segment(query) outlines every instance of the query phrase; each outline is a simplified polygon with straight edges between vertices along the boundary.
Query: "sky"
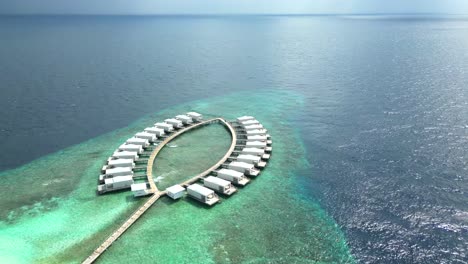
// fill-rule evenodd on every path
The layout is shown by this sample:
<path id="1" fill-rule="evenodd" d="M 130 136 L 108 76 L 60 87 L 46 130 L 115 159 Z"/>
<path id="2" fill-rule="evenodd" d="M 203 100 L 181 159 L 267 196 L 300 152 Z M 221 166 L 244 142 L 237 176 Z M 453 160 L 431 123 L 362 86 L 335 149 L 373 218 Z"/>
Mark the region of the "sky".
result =
<path id="1" fill-rule="evenodd" d="M 468 0 L 0 0 L 0 14 L 334 14 L 338 14 L 403 13 L 433 13 L 468 14 Z"/>

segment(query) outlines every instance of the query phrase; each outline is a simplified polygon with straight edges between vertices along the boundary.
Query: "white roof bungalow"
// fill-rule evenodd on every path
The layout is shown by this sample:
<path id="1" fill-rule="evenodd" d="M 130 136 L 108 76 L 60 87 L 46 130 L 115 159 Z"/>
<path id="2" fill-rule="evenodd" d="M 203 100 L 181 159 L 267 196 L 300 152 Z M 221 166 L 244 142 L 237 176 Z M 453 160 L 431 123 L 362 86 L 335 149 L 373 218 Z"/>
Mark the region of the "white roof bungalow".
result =
<path id="1" fill-rule="evenodd" d="M 127 159 L 138 160 L 138 153 L 136 152 L 124 151 L 120 151 L 122 152 L 114 152 L 112 155 L 111 159 Z"/>
<path id="2" fill-rule="evenodd" d="M 228 164 L 228 168 L 234 170 L 241 172 L 249 176 L 258 176 L 259 172 L 255 167 L 253 164 L 251 164 L 244 162 L 232 161 L 234 162 L 232 162 Z"/>
<path id="3" fill-rule="evenodd" d="M 143 148 L 149 146 L 149 141 L 146 139 L 139 138 L 133 137 L 128 139 L 125 144 L 130 145 L 139 145 L 143 147 Z"/>
<path id="4" fill-rule="evenodd" d="M 112 168 L 107 170 L 106 171 L 105 175 L 108 176 L 114 176 L 112 177 L 128 175 L 133 175 L 133 173 L 132 168 L 126 167 L 120 167 L 116 168 Z"/>
<path id="5" fill-rule="evenodd" d="M 248 163 L 256 165 L 260 162 L 261 162 L 261 158 L 260 156 L 245 154 L 241 154 L 236 157 L 236 161 Z"/>
<path id="6" fill-rule="evenodd" d="M 119 176 L 111 178 L 105 179 L 105 183 L 106 187 L 111 188 L 115 190 L 119 189 L 128 188 L 133 184 L 133 177 L 128 175 L 126 176 Z"/>
<path id="7" fill-rule="evenodd" d="M 183 125 L 182 121 L 172 118 L 170 119 L 165 119 L 164 121 L 169 124 L 173 126 L 175 128 L 183 128 L 184 125 Z"/>
<path id="8" fill-rule="evenodd" d="M 224 168 L 217 171 L 217 177 L 231 182 L 238 185 L 243 186 L 247 184 L 250 180 L 249 179 L 245 177 L 243 173 L 238 171 L 229 169 L 224 169 Z"/>
<path id="9" fill-rule="evenodd" d="M 255 120 L 255 118 L 251 116 L 244 116 L 237 118 L 238 123 L 239 122 L 242 122 L 250 120 Z"/>
<path id="10" fill-rule="evenodd" d="M 245 154 L 241 154 L 236 157 L 236 159 L 237 161 L 242 162 L 253 164 L 257 167 L 262 168 L 263 168 L 266 166 L 266 162 L 261 160 L 261 158 L 260 156 Z"/>
<path id="11" fill-rule="evenodd" d="M 126 167 L 119 167 L 115 168 L 107 169 L 103 174 L 99 176 L 99 180 L 102 181 L 107 178 L 111 178 L 119 176 L 133 176 L 133 173 L 132 168 Z"/>
<path id="12" fill-rule="evenodd" d="M 137 138 L 145 139 L 149 141 L 150 142 L 155 142 L 157 140 L 157 136 L 154 134 L 146 132 L 138 132 L 140 133 L 136 133 L 135 136 Z"/>
<path id="13" fill-rule="evenodd" d="M 219 201 L 219 197 L 215 194 L 213 190 L 209 189 L 198 184 L 193 184 L 187 187 L 187 193 L 190 197 L 203 203 L 211 206 L 212 205 Z"/>
<path id="14" fill-rule="evenodd" d="M 119 190 L 123 189 L 128 188 L 134 183 L 132 176 L 117 176 L 119 177 L 108 178 L 104 180 L 104 184 L 98 186 L 98 193 L 100 194 L 111 191 Z"/>
<path id="15" fill-rule="evenodd" d="M 125 167 L 135 168 L 135 164 L 133 160 L 131 159 L 117 159 L 115 160 L 109 160 L 108 163 L 108 168 Z"/>
<path id="16" fill-rule="evenodd" d="M 264 129 L 263 125 L 259 124 L 252 124 L 254 125 L 250 125 L 244 126 L 244 128 L 246 131 L 251 130 L 253 130 Z"/>
<path id="17" fill-rule="evenodd" d="M 165 133 L 164 134 L 164 129 L 159 128 L 155 127 L 149 127 L 144 129 L 145 132 L 153 134 L 157 136 L 158 137 L 160 137 L 164 135 Z"/>
<path id="18" fill-rule="evenodd" d="M 195 121 L 201 121 L 203 118 L 204 117 L 200 114 L 196 112 L 188 112 L 186 115 L 190 117 Z"/>
<path id="19" fill-rule="evenodd" d="M 261 135 L 267 135 L 267 130 L 263 129 L 255 129 L 251 130 L 247 130 L 246 133 L 248 136 Z"/>
<path id="20" fill-rule="evenodd" d="M 254 119 L 253 120 L 249 120 L 241 122 L 241 125 L 245 127 L 245 126 L 254 125 L 260 124 L 260 122 Z"/>
<path id="21" fill-rule="evenodd" d="M 260 156 L 264 154 L 265 153 L 264 149 L 256 148 L 243 148 L 241 151 L 241 153 L 248 154 L 256 155 Z"/>
<path id="22" fill-rule="evenodd" d="M 141 154 L 143 151 L 143 149 L 141 145 L 125 144 L 123 144 L 117 149 L 121 151 L 138 152 L 136 153 Z"/>
<path id="23" fill-rule="evenodd" d="M 135 166 L 135 164 L 133 160 L 131 159 L 109 159 L 106 166 L 105 164 L 102 168 L 102 173 L 106 173 L 107 170 L 115 168 L 122 168 L 127 167 L 133 169 Z"/>
<path id="24" fill-rule="evenodd" d="M 177 119 L 181 121 L 185 124 L 188 125 L 188 124 L 192 124 L 193 122 L 192 118 L 186 115 L 177 115 L 176 118 Z"/>
<path id="25" fill-rule="evenodd" d="M 247 141 L 267 141 L 267 136 L 265 135 L 256 135 L 252 136 L 247 136 Z"/>
<path id="26" fill-rule="evenodd" d="M 185 190 L 186 189 L 179 185 L 174 185 L 167 188 L 166 189 L 167 193 L 169 197 L 175 200 L 181 198 L 184 194 Z"/>
<path id="27" fill-rule="evenodd" d="M 163 123 L 159 122 L 160 123 L 155 123 L 155 127 L 157 128 L 161 128 L 162 129 L 166 132 L 172 132 L 174 130 L 173 126 L 167 123 Z"/>
<path id="28" fill-rule="evenodd" d="M 270 154 L 266 154 L 264 149 L 256 148 L 243 148 L 241 151 L 242 154 L 248 154 L 260 156 L 263 159 L 268 159 L 270 158 Z"/>
<path id="29" fill-rule="evenodd" d="M 226 180 L 219 178 L 211 176 L 208 176 L 208 177 L 204 179 L 204 186 L 213 190 L 216 192 L 227 195 L 231 195 L 238 190 L 232 185 L 232 183 Z"/>
<path id="30" fill-rule="evenodd" d="M 252 147 L 265 149 L 267 147 L 267 143 L 263 141 L 247 141 L 246 143 L 246 147 Z"/>
<path id="31" fill-rule="evenodd" d="M 131 185 L 131 190 L 133 193 L 135 198 L 136 197 L 145 196 L 151 194 L 150 189 L 148 188 L 146 183 L 137 183 Z"/>
<path id="32" fill-rule="evenodd" d="M 272 144 L 272 140 L 267 138 L 269 138 L 269 135 L 256 135 L 254 136 L 247 136 L 247 141 L 252 141 L 250 142 L 257 141 L 266 142 L 267 144 L 267 146 Z"/>
<path id="33" fill-rule="evenodd" d="M 247 141 L 245 144 L 246 147 L 251 147 L 265 149 L 265 150 L 267 153 L 272 151 L 272 147 L 268 146 L 267 147 L 267 142 L 261 141 Z"/>

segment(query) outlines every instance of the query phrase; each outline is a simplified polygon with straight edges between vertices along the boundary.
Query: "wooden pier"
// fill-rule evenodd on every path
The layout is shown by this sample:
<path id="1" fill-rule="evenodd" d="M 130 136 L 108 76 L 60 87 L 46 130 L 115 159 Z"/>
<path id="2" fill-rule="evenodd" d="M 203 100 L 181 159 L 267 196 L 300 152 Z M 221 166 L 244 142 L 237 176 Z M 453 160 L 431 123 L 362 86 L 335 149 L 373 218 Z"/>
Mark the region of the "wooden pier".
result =
<path id="1" fill-rule="evenodd" d="M 167 194 L 166 191 L 159 191 L 153 180 L 152 173 L 154 160 L 162 148 L 173 139 L 183 133 L 201 126 L 214 123 L 220 123 L 227 127 L 230 131 L 232 140 L 230 148 L 220 161 L 203 172 L 180 184 L 185 187 L 197 181 L 206 176 L 219 167 L 230 157 L 236 146 L 237 142 L 237 136 L 236 131 L 232 125 L 222 118 L 214 118 L 212 119 L 193 124 L 177 131 L 173 133 L 163 141 L 154 149 L 149 158 L 147 168 L 147 178 L 150 185 L 152 195 L 149 198 L 144 204 L 140 207 L 110 236 L 97 248 L 93 252 L 93 253 L 81 263 L 86 264 L 91 264 L 101 255 L 134 223 L 161 197 Z"/>
<path id="2" fill-rule="evenodd" d="M 117 240 L 124 232 L 146 212 L 149 207 L 155 203 L 165 192 L 161 192 L 152 195 L 144 205 L 140 207 L 126 220 L 122 226 L 121 226 L 98 247 L 94 251 L 86 260 L 81 263 L 85 264 L 90 264 L 94 262 L 105 250 L 111 246 L 113 242 Z"/>

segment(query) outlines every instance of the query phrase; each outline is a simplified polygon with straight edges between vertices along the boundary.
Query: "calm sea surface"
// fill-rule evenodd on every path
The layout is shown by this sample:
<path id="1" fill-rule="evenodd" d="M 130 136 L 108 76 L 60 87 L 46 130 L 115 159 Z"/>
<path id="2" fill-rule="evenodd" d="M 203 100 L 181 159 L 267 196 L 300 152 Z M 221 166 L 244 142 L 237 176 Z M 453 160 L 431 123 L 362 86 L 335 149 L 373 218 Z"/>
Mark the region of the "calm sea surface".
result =
<path id="1" fill-rule="evenodd" d="M 290 243 L 267 245 L 260 241 L 258 251 L 249 251 L 234 243 L 220 246 L 219 241 L 206 253 L 203 248 L 184 256 L 211 262 L 293 262 L 319 260 L 323 261 L 352 262 L 345 245 L 334 247 L 329 241 L 307 240 L 322 232 L 345 242 L 355 260 L 362 263 L 468 263 L 468 19 L 462 17 L 390 16 L 238 16 L 86 17 L 23 17 L 9 16 L 0 18 L 0 171 L 1 204 L 0 253 L 8 260 L 22 262 L 74 262 L 84 259 L 87 252 L 58 254 L 64 249 L 76 250 L 72 236 L 52 250 L 41 240 L 48 232 L 22 235 L 40 229 L 50 220 L 93 198 L 84 191 L 95 187 L 95 181 L 75 176 L 94 165 L 88 172 L 95 177 L 104 160 L 112 151 L 103 147 L 112 143 L 113 148 L 128 136 L 149 123 L 153 113 L 161 119 L 171 106 L 180 111 L 199 109 L 203 113 L 232 115 L 252 113 L 263 118 L 278 139 L 278 154 L 264 179 L 277 179 L 274 168 L 288 176 L 288 192 L 301 192 L 301 201 L 291 202 L 294 206 L 278 201 L 268 207 L 278 220 L 266 218 L 266 222 L 277 227 L 295 217 L 304 230 L 280 228 L 288 231 Z M 241 193 L 219 205 L 219 212 L 232 212 L 238 204 L 251 216 L 268 210 L 246 206 L 246 194 Z M 91 239 L 91 250 L 113 227 L 103 222 L 98 229 L 103 235 L 93 238 L 91 230 L 79 240 Z M 53 176 L 61 173 L 63 167 L 47 170 L 60 162 L 77 165 L 76 174 Z M 129 206 L 118 209 L 127 213 L 136 203 L 121 196 L 108 203 L 122 201 Z M 276 239 L 273 229 L 257 227 L 257 231 L 267 239 Z M 220 228 L 216 234 L 238 234 L 234 224 Z M 58 226 L 69 233 L 68 221 L 64 217 Z M 277 256 L 273 248 L 289 247 L 288 252 Z M 186 209 L 195 217 L 200 209 L 190 204 Z M 108 263 L 123 261 L 108 255 L 102 261 Z M 130 237 L 147 231 L 141 224 Z M 196 241 L 205 233 L 201 231 L 186 241 Z M 254 184 L 268 188 L 269 183 L 260 179 Z M 83 215 L 99 207 L 90 206 L 81 210 Z M 317 205 L 311 209 L 302 205 L 302 200 Z M 309 218 L 298 216 L 304 211 L 311 212 Z M 319 228 L 310 233 L 307 223 Z M 12 250 L 16 242 L 24 251 Z M 159 225 L 170 225 L 159 218 Z M 120 252 L 118 245 L 110 251 Z M 259 256 L 276 255 L 270 259 Z M 160 209 L 170 211 L 163 204 Z"/>

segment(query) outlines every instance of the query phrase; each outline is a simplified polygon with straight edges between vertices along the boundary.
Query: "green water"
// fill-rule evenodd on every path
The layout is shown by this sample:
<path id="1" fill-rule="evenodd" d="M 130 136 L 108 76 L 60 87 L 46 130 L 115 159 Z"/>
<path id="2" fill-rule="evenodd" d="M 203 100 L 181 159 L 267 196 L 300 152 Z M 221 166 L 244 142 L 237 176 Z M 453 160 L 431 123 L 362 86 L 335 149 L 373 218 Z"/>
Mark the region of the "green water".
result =
<path id="1" fill-rule="evenodd" d="M 1 173 L 0 179 L 3 190 L 0 194 L 0 263 L 79 263 L 137 208 L 145 199 L 134 199 L 129 191 L 101 196 L 95 194 L 97 175 L 106 158 L 128 137 L 159 120 L 191 110 L 232 119 L 242 115 L 254 115 L 269 129 L 274 141 L 274 152 L 268 166 L 260 176 L 236 194 L 211 208 L 206 208 L 187 198 L 175 202 L 163 197 L 99 259 L 98 263 L 125 263 L 131 262 L 150 263 L 310 263 L 329 262 L 342 263 L 353 262 L 342 233 L 316 202 L 301 194 L 301 176 L 296 173 L 308 168 L 304 150 L 296 129 L 288 125 L 288 120 L 299 111 L 303 103 L 300 96 L 289 92 L 273 91 L 263 91 L 254 93 L 237 93 L 215 98 L 192 102 L 149 115 L 124 128 L 50 155 L 19 168 Z M 155 176 L 165 176 L 160 186 L 168 185 L 202 171 L 223 156 L 229 145 L 229 134 L 221 128 L 213 125 L 189 133 L 171 142 L 178 147 L 164 149 L 155 161 Z"/>
<path id="2" fill-rule="evenodd" d="M 222 124 L 212 124 L 181 135 L 170 142 L 167 147 L 163 148 L 156 158 L 153 170 L 154 179 L 158 179 L 157 185 L 158 189 L 163 190 L 168 187 L 182 182 L 189 179 L 198 174 L 206 170 L 215 164 L 225 155 L 231 144 L 231 138 L 230 134 Z"/>

